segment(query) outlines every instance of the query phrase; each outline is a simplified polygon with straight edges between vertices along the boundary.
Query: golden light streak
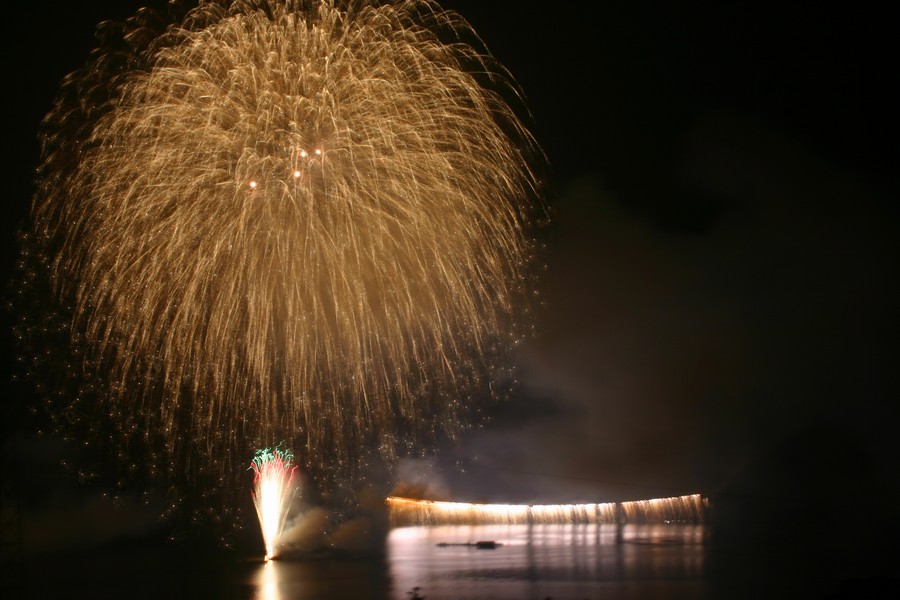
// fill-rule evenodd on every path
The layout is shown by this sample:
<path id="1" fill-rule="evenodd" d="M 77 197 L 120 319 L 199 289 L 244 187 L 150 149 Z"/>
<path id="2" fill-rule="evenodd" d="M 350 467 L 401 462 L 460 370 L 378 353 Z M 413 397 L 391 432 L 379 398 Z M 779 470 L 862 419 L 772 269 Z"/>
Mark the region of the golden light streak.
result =
<path id="1" fill-rule="evenodd" d="M 699 494 L 615 503 L 583 504 L 490 504 L 466 503 L 420 500 L 390 496 L 385 500 L 389 508 L 391 525 L 395 527 L 429 525 L 466 524 L 522 524 L 607 523 L 625 522 L 632 523 L 659 523 L 669 521 L 696 523 L 703 522 L 707 501 Z"/>
<path id="2" fill-rule="evenodd" d="M 403 443 L 457 428 L 474 395 L 485 393 L 500 356 L 522 333 L 517 299 L 524 288 L 536 183 L 530 167 L 536 147 L 507 101 L 519 102 L 515 86 L 482 48 L 466 21 L 426 0 L 398 0 L 381 5 L 365 0 L 206 0 L 160 33 L 150 12 L 141 12 L 80 71 L 69 76 L 44 126 L 42 163 L 33 211 L 38 249 L 45 257 L 54 295 L 72 316 L 69 326 L 77 366 L 88 382 L 73 404 L 99 396 L 99 408 L 83 403 L 69 415 L 101 414 L 112 419 L 115 442 L 127 456 L 145 448 L 147 472 L 220 484 L 235 480 L 248 453 L 277 438 L 302 451 L 304 472 L 318 480 L 354 473 L 375 454 L 389 460 Z"/>

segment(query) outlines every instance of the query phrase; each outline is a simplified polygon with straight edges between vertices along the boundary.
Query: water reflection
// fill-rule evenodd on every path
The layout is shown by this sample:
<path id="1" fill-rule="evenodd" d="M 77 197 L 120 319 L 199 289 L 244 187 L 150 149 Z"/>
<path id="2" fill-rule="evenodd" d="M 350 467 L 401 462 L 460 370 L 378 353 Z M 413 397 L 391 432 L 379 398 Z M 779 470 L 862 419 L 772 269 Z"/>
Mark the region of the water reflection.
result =
<path id="1" fill-rule="evenodd" d="M 258 593 L 255 600 L 279 600 L 283 597 L 278 586 L 278 576 L 276 565 L 274 561 L 266 561 L 258 574 Z"/>
<path id="2" fill-rule="evenodd" d="M 248 575 L 247 582 L 250 592 L 246 597 L 256 600 L 294 600 L 387 599 L 390 586 L 387 567 L 383 558 L 370 558 L 363 559 L 334 559 L 318 558 L 274 560 L 262 563 Z M 404 594 L 400 598 L 407 599 Z"/>
<path id="3" fill-rule="evenodd" d="M 648 598 L 677 596 L 692 598 L 705 598 L 705 587 L 703 583 L 704 531 L 701 525 L 602 525 L 518 525 L 413 527 L 392 530 L 388 541 L 391 575 L 395 589 L 408 589 L 418 585 L 429 598 L 544 598 L 549 596 L 616 597 L 616 590 Z M 496 550 L 483 550 L 465 543 L 487 539 L 501 543 Z"/>
<path id="4" fill-rule="evenodd" d="M 703 525 L 670 524 L 646 525 L 583 524 L 579 525 L 491 525 L 407 527 L 393 529 L 386 540 L 385 557 L 377 559 L 282 560 L 261 564 L 250 579 L 252 597 L 259 600 L 363 598 L 405 600 L 416 586 L 428 600 L 486 598 L 511 600 L 576 597 L 581 598 L 707 598 L 708 590 L 703 580 L 705 536 Z M 498 544 L 494 549 L 478 549 L 473 543 L 490 540 Z"/>

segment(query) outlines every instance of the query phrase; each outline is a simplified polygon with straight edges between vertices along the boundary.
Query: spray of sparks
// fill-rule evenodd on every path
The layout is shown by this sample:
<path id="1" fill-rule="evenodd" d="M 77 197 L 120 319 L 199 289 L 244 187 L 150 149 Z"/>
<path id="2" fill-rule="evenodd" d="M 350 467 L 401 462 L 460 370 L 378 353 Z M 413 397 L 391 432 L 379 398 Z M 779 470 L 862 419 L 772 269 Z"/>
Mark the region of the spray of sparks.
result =
<path id="1" fill-rule="evenodd" d="M 366 0 L 206 0 L 162 28 L 153 14 L 144 11 L 121 27 L 101 30 L 109 39 L 84 69 L 69 76 L 43 128 L 43 160 L 33 213 L 53 292 L 73 317 L 67 325 L 80 364 L 72 368 L 87 373 L 103 407 L 128 453 L 140 445 L 151 451 L 148 464 L 220 483 L 264 440 L 284 438 L 304 451 L 304 469 L 320 475 L 357 469 L 375 447 L 388 459 L 409 432 L 427 435 L 460 424 L 472 397 L 486 390 L 499 356 L 524 333 L 516 300 L 525 286 L 536 185 L 530 165 L 539 153 L 508 102 L 519 103 L 515 87 L 462 18 L 427 0 L 397 0 L 380 4 Z"/>
<path id="2" fill-rule="evenodd" d="M 258 450 L 251 464 L 254 475 L 254 488 L 252 495 L 260 525 L 266 552 L 265 559 L 269 560 L 275 556 L 279 537 L 284 527 L 290 507 L 298 488 L 293 479 L 297 466 L 293 465 L 293 456 L 290 451 L 281 449 L 280 445 L 275 448 Z"/>
<path id="3" fill-rule="evenodd" d="M 699 494 L 683 496 L 593 504 L 483 504 L 421 500 L 392 496 L 387 498 L 391 523 L 393 527 L 454 524 L 567 524 L 572 523 L 589 524 L 612 523 L 700 523 L 704 521 L 708 501 Z"/>

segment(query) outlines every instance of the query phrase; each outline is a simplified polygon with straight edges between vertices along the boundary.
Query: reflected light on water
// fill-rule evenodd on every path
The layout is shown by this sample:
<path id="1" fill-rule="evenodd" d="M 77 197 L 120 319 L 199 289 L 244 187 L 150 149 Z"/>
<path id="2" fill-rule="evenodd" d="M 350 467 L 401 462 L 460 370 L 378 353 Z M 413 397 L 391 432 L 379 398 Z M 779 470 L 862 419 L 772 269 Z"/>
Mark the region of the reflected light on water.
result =
<path id="1" fill-rule="evenodd" d="M 357 556 L 295 555 L 291 557 L 272 560 L 253 565 L 244 580 L 245 594 L 239 597 L 255 600 L 357 600 L 361 599 L 374 600 L 391 599 L 408 600 L 406 594 L 392 594 L 389 576 L 390 570 L 384 555 Z"/>
<path id="2" fill-rule="evenodd" d="M 558 597 L 706 598 L 707 590 L 703 579 L 705 548 L 705 529 L 701 524 L 572 524 L 454 525 L 397 528 L 391 531 L 388 540 L 389 565 L 394 593 L 391 598 L 404 598 L 400 591 L 419 587 L 428 599 L 491 598 L 495 600 Z M 479 548 L 476 542 L 490 540 L 497 545 Z"/>
<path id="3" fill-rule="evenodd" d="M 653 600 L 675 597 L 691 600 L 704 600 L 710 593 L 703 577 L 706 547 L 705 527 L 701 524 L 510 524 L 395 527 L 387 536 L 383 555 L 364 557 L 300 557 L 259 563 L 247 580 L 250 598 L 257 600 L 339 600 L 343 599 L 408 600 L 414 587 L 429 600 L 462 600 L 480 598 L 511 600 L 555 598 L 638 598 Z M 477 541 L 492 541 L 496 544 L 478 549 Z"/>
<path id="4" fill-rule="evenodd" d="M 472 504 L 413 500 L 393 497 L 387 499 L 393 527 L 385 540 L 384 553 L 366 557 L 319 556 L 263 562 L 250 578 L 251 597 L 258 600 L 298 598 L 305 600 L 371 599 L 408 600 L 417 587 L 428 600 L 483 598 L 498 600 L 542 599 L 549 597 L 612 598 L 627 597 L 653 600 L 673 597 L 700 600 L 710 595 L 703 576 L 706 551 L 706 531 L 703 521 L 707 501 L 697 495 L 618 503 L 553 505 Z"/>
<path id="5" fill-rule="evenodd" d="M 266 560 L 259 571 L 258 576 L 256 600 L 281 600 L 282 597 L 279 592 L 277 568 L 275 562 L 271 560 Z"/>

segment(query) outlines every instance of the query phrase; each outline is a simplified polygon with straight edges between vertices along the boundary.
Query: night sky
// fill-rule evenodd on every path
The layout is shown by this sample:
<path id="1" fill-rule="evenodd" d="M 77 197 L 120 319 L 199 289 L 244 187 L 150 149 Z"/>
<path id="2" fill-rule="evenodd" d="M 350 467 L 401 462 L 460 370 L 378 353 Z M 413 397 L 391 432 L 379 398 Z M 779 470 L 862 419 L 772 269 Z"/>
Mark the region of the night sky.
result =
<path id="1" fill-rule="evenodd" d="M 900 501 L 896 348 L 898 336 L 898 209 L 900 138 L 896 114 L 894 36 L 889 15 L 863 5 L 835 9 L 752 2 L 664 10 L 643 2 L 523 3 L 458 0 L 441 3 L 462 13 L 519 83 L 532 113 L 531 129 L 549 158 L 544 188 L 554 221 L 540 237 L 546 244 L 537 334 L 518 355 L 520 386 L 506 404 L 490 408 L 495 420 L 430 464 L 405 464 L 402 474 L 410 482 L 459 499 L 535 502 L 605 501 L 705 492 L 723 506 L 722 548 L 732 548 L 746 538 L 747 523 L 792 521 L 818 541 L 822 523 L 851 518 L 862 533 L 838 535 L 838 542 L 874 549 L 897 532 L 895 509 Z M 99 20 L 129 16 L 141 2 L 68 3 L 52 12 L 36 4 L 14 8 L 4 36 L 7 216 L 3 221 L 3 277 L 9 279 L 15 255 L 14 230 L 26 215 L 37 156 L 36 129 L 63 75 L 82 64 L 93 45 L 93 26 Z M 22 385 L 6 386 L 3 433 L 19 430 L 13 408 L 31 397 Z M 11 379 L 13 356 L 8 311 L 4 318 L 4 381 Z M 80 506 L 72 514 L 94 515 L 92 491 L 62 493 Z M 149 520 L 143 515 L 120 514 L 121 529 L 141 530 Z M 777 540 L 774 524 L 762 534 Z"/>

